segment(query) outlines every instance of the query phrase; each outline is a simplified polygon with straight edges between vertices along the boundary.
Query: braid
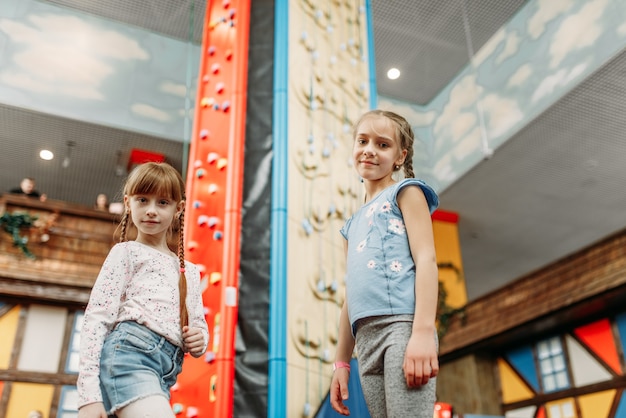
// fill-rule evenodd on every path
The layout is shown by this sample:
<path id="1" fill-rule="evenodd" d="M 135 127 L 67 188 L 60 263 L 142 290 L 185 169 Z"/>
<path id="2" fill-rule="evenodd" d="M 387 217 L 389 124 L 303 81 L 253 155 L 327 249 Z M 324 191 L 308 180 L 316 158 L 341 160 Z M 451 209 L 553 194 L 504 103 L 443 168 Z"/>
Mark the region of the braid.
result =
<path id="1" fill-rule="evenodd" d="M 179 238 L 178 253 L 180 266 L 179 289 L 180 317 L 181 329 L 189 324 L 189 313 L 186 305 L 187 287 L 187 283 L 185 273 L 184 238 L 184 207 L 179 218 L 180 225 L 179 226 Z"/>
<path id="2" fill-rule="evenodd" d="M 413 168 L 413 146 L 412 141 L 407 147 L 407 154 L 403 164 L 405 178 L 414 178 L 415 174 Z"/>
<path id="3" fill-rule="evenodd" d="M 124 212 L 123 216 L 116 230 L 120 231 L 119 242 L 125 242 L 127 239 L 127 230 L 129 215 L 129 211 L 127 208 Z"/>
<path id="4" fill-rule="evenodd" d="M 404 176 L 406 178 L 414 178 L 415 174 L 413 168 L 413 157 L 414 151 L 413 147 L 415 136 L 410 123 L 403 117 L 395 113 L 388 111 L 384 111 L 383 115 L 387 117 L 396 124 L 397 130 L 397 135 L 400 142 L 400 146 L 407 151 L 403 164 Z"/>

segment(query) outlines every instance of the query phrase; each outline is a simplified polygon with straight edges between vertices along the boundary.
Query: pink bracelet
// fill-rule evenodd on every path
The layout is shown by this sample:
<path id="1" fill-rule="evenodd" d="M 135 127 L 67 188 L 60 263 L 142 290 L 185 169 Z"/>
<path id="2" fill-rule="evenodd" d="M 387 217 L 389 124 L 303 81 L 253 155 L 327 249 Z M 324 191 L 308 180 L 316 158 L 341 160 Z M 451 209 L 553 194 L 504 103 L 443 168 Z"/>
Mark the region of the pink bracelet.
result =
<path id="1" fill-rule="evenodd" d="M 334 371 L 340 368 L 344 368 L 348 369 L 349 372 L 350 370 L 350 364 L 346 362 L 338 361 L 333 364 L 333 371 Z"/>

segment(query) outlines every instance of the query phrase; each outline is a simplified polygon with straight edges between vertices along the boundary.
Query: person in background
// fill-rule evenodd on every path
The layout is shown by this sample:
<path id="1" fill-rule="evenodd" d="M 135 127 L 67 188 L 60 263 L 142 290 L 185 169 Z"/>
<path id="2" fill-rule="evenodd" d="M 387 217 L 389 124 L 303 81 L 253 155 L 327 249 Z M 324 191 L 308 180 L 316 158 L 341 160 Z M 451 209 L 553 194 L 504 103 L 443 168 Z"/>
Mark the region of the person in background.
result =
<path id="1" fill-rule="evenodd" d="M 108 212 L 109 210 L 109 205 L 108 198 L 106 194 L 101 193 L 97 195 L 96 200 L 94 205 L 94 209 Z"/>
<path id="2" fill-rule="evenodd" d="M 351 359 L 356 345 L 359 363 L 359 376 L 364 397 L 371 416 L 376 418 L 395 417 L 432 418 L 434 413 L 436 379 L 439 369 L 437 348 L 436 315 L 438 292 L 438 274 L 431 215 L 438 205 L 438 198 L 434 190 L 424 182 L 415 178 L 412 164 L 414 135 L 410 124 L 401 116 L 389 111 L 374 110 L 364 114 L 355 124 L 352 159 L 365 188 L 364 205 L 349 218 L 341 229 L 347 254 L 345 283 L 346 295 L 339 321 L 338 341 L 330 392 L 330 404 L 340 415 L 349 415 L 350 411 L 344 402 L 349 396 L 348 385 Z"/>
<path id="3" fill-rule="evenodd" d="M 185 185 L 180 173 L 167 163 L 146 163 L 136 167 L 129 175 L 123 192 L 125 210 L 119 225 L 120 241 L 110 251 L 94 284 L 84 316 L 81 334 L 79 372 L 77 383 L 79 418 L 106 418 L 110 414 L 120 418 L 175 418 L 169 402 L 170 390 L 181 371 L 184 352 L 198 358 L 206 351 L 209 335 L 203 307 L 199 268 L 184 259 L 184 239 Z M 168 237 L 173 235 L 177 238 L 176 253 L 168 245 Z M 127 240 L 127 234 L 131 228 L 138 230 L 135 240 Z"/>
<path id="4" fill-rule="evenodd" d="M 18 186 L 10 190 L 10 193 L 17 194 L 21 194 L 29 197 L 38 198 L 43 202 L 48 198 L 45 194 L 40 194 L 35 188 L 36 184 L 34 178 L 26 177 L 21 180 L 19 188 Z"/>

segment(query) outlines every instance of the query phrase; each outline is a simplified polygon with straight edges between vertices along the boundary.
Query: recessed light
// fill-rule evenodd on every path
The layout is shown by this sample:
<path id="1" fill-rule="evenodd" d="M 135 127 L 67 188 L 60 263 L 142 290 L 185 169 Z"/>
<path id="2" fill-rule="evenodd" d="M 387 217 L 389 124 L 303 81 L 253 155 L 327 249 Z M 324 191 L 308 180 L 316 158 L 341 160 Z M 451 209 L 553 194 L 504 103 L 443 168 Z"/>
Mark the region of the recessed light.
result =
<path id="1" fill-rule="evenodd" d="M 54 154 L 51 151 L 47 150 L 43 149 L 45 150 L 41 150 L 39 154 L 40 158 L 44 160 L 51 160 L 54 158 Z"/>
<path id="2" fill-rule="evenodd" d="M 393 80 L 397 79 L 400 75 L 400 70 L 396 68 L 390 68 L 387 73 L 387 77 L 392 80 Z"/>

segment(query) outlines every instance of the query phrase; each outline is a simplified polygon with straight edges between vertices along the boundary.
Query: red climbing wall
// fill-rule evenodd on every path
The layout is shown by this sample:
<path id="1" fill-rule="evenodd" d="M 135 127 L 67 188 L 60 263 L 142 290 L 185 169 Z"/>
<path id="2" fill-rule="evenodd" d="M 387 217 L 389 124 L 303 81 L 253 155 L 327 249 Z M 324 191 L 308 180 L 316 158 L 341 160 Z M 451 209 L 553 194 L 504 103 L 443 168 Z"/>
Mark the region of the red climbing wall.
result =
<path id="1" fill-rule="evenodd" d="M 237 316 L 239 250 L 246 110 L 247 74 L 250 1 L 225 1 L 207 2 L 202 45 L 198 88 L 187 175 L 187 201 L 185 225 L 187 259 L 200 266 L 204 290 L 203 297 L 211 338 L 206 355 L 198 360 L 186 355 L 181 375 L 172 390 L 171 403 L 176 414 L 185 417 L 231 417 L 233 408 L 234 338 Z"/>

